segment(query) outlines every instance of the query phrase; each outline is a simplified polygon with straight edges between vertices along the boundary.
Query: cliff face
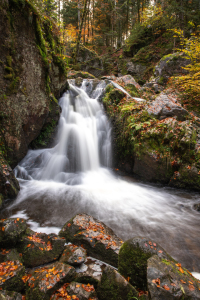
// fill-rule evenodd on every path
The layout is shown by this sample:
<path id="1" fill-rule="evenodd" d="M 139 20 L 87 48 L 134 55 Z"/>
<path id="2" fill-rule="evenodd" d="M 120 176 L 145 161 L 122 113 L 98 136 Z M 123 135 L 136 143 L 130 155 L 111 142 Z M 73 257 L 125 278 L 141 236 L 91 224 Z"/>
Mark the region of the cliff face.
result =
<path id="1" fill-rule="evenodd" d="M 56 27 L 50 21 L 43 19 L 32 5 L 28 1 L 22 0 L 1 0 L 0 7 L 0 156 L 6 158 L 12 167 L 13 167 L 26 155 L 29 145 L 39 134 L 43 126 L 58 120 L 60 111 L 57 100 L 56 100 L 67 86 L 66 75 L 66 65 L 62 58 L 62 46 L 56 36 Z M 0 181 L 0 197 L 2 193 L 5 199 L 9 196 L 5 193 L 5 182 Z"/>

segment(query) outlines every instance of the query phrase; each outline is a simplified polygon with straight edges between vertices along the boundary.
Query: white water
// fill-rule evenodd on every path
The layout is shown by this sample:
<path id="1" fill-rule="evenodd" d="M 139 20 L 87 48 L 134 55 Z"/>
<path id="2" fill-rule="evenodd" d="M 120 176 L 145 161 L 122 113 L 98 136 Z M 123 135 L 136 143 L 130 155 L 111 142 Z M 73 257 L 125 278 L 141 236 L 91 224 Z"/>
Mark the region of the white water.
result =
<path id="1" fill-rule="evenodd" d="M 193 204 L 199 202 L 199 195 L 162 187 L 157 187 L 137 182 L 130 178 L 123 179 L 115 174 L 110 168 L 112 164 L 111 157 L 111 127 L 101 105 L 98 101 L 101 97 L 102 91 L 105 86 L 103 81 L 93 91 L 91 81 L 85 80 L 82 85 L 83 90 L 71 85 L 71 90 L 60 99 L 60 104 L 62 112 L 58 127 L 57 142 L 54 148 L 33 151 L 29 151 L 27 155 L 14 170 L 20 182 L 21 190 L 17 199 L 7 210 L 8 216 L 22 216 L 27 219 L 33 230 L 47 232 L 56 232 L 73 216 L 78 213 L 88 213 L 104 222 L 114 230 L 124 240 L 139 235 L 146 236 L 158 242 L 175 258 L 191 271 L 200 272 L 200 245 L 199 234 L 200 224 L 199 220 L 200 214 L 193 209 Z M 85 91 L 92 97 L 88 96 Z"/>

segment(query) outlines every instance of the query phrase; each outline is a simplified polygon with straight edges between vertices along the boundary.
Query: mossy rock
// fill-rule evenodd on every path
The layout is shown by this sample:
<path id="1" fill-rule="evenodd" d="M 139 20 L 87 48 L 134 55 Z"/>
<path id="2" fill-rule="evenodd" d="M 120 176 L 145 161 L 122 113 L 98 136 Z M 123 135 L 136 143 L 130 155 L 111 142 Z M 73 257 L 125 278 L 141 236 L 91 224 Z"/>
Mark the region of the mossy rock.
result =
<path id="1" fill-rule="evenodd" d="M 25 220 L 20 218 L 9 218 L 11 219 L 1 220 L 0 223 L 0 246 L 5 247 L 5 245 L 12 246 L 14 246 L 20 239 L 25 232 L 27 228 L 27 225 Z"/>
<path id="2" fill-rule="evenodd" d="M 0 254 L 0 262 L 13 261 L 17 261 L 17 260 L 21 262 L 22 262 L 22 255 L 18 253 L 18 251 L 14 248 L 12 249 L 1 249 Z"/>
<path id="3" fill-rule="evenodd" d="M 181 188 L 187 188 L 197 190 L 199 191 L 200 189 L 200 181 L 199 168 L 198 168 L 194 165 L 188 167 L 188 165 L 184 165 L 176 172 L 175 172 L 171 178 L 169 185 L 174 187 Z"/>
<path id="4" fill-rule="evenodd" d="M 25 269 L 23 265 L 18 261 L 7 261 L 0 264 L 1 275 L 0 284 L 0 288 L 2 288 L 4 290 L 20 292 L 21 291 L 24 289 L 24 283 L 22 279 L 22 278 L 25 274 Z"/>
<path id="5" fill-rule="evenodd" d="M 129 278 L 129 282 L 135 287 L 145 291 L 147 290 L 147 260 L 152 256 L 156 254 L 160 257 L 164 259 L 168 259 L 173 260 L 165 251 L 165 250 L 156 243 L 146 238 L 139 237 L 135 237 L 135 238 L 127 240 L 120 249 L 119 256 L 119 264 L 118 269 L 120 274 L 124 276 L 125 278 Z"/>
<path id="6" fill-rule="evenodd" d="M 135 298 L 133 297 L 138 297 L 138 293 L 132 285 L 122 276 L 115 270 L 107 266 L 104 270 L 100 284 L 98 286 L 97 291 L 97 295 L 99 300 L 117 300 L 115 299 L 122 300 L 131 300 Z"/>
<path id="7" fill-rule="evenodd" d="M 35 233 L 32 235 L 28 235 L 24 237 L 23 237 L 22 241 L 18 244 L 18 251 L 23 254 L 22 255 L 23 262 L 26 267 L 34 267 L 48 263 L 49 263 L 55 260 L 60 256 L 64 249 L 65 239 L 59 237 L 54 234 L 47 235 L 43 233 Z"/>
<path id="8" fill-rule="evenodd" d="M 75 276 L 75 269 L 71 266 L 57 262 L 56 263 L 49 265 L 45 267 L 36 269 L 31 273 L 27 282 L 26 295 L 26 299 L 29 300 L 49 300 L 52 294 L 61 287 L 64 283 L 68 283 L 74 280 Z"/>
<path id="9" fill-rule="evenodd" d="M 98 300 L 96 296 L 96 293 L 94 288 L 93 285 L 88 284 L 84 284 L 76 282 L 71 282 L 67 288 L 67 293 L 72 296 L 74 295 L 80 300 L 88 300 L 86 299 L 93 300 Z M 56 299 L 56 298 L 51 299 L 53 300 Z"/>
<path id="10" fill-rule="evenodd" d="M 200 299 L 200 285 L 197 279 L 195 279 L 189 271 L 181 266 L 181 264 L 173 262 L 174 261 L 166 260 L 161 258 L 155 255 L 148 259 L 147 266 L 147 270 L 148 288 L 150 299 L 155 300 L 171 300 L 178 299 L 189 300 L 193 299 L 198 300 Z"/>

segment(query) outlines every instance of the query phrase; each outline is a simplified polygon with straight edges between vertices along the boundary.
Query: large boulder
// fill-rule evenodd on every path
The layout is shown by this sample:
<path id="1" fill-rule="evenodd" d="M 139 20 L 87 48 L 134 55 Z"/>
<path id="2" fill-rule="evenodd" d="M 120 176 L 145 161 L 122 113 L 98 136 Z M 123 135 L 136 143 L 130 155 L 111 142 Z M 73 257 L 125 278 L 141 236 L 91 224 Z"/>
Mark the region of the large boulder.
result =
<path id="1" fill-rule="evenodd" d="M 138 293 L 132 285 L 122 276 L 115 270 L 108 266 L 104 269 L 100 284 L 98 286 L 97 291 L 97 295 L 99 300 L 117 300 L 115 299 L 121 300 L 130 299 L 134 299 L 138 297 Z"/>
<path id="2" fill-rule="evenodd" d="M 8 245 L 13 246 L 18 242 L 25 232 L 27 228 L 27 225 L 25 220 L 20 218 L 12 218 L 8 219 L 2 220 L 0 222 L 0 246 L 5 247 L 5 245 Z"/>
<path id="3" fill-rule="evenodd" d="M 51 262 L 55 260 L 60 256 L 64 249 L 65 239 L 59 237 L 54 234 L 46 235 L 48 234 L 42 233 L 35 233 L 33 234 L 24 236 L 18 246 L 18 251 L 22 254 L 23 262 L 26 267 L 34 267 Z"/>
<path id="4" fill-rule="evenodd" d="M 118 263 L 118 257 L 119 249 L 124 242 L 116 236 L 113 231 L 104 224 L 100 222 L 91 216 L 84 214 L 79 214 L 74 217 L 69 221 L 65 224 L 59 233 L 59 236 L 64 237 L 66 241 L 78 245 L 83 245 L 89 255 L 95 258 L 99 259 L 112 265 L 117 267 Z"/>
<path id="5" fill-rule="evenodd" d="M 4 290 L 13 291 L 19 292 L 23 290 L 24 286 L 24 282 L 23 282 L 22 278 L 25 274 L 25 269 L 23 265 L 18 261 L 7 261 L 0 264 L 0 288 Z"/>
<path id="6" fill-rule="evenodd" d="M 151 103 L 147 108 L 148 113 L 156 117 L 161 120 L 170 117 L 175 117 L 178 119 L 176 120 L 182 121 L 186 119 L 186 116 L 188 116 L 188 112 L 179 104 L 175 96 L 171 94 L 166 95 L 163 91 L 155 100 L 151 102 Z"/>
<path id="7" fill-rule="evenodd" d="M 173 76 L 182 74 L 186 74 L 187 72 L 188 71 L 183 68 L 186 66 L 191 62 L 188 56 L 187 58 L 184 53 L 173 53 L 175 54 L 170 54 L 163 57 L 155 67 L 155 70 L 154 74 L 158 83 L 163 84 L 167 83 L 168 79 Z"/>
<path id="8" fill-rule="evenodd" d="M 187 299 L 196 300 L 200 299 L 200 285 L 197 279 L 194 278 L 190 272 L 183 268 L 182 268 L 181 264 L 177 263 L 167 260 L 161 258 L 155 255 L 148 259 L 147 268 L 148 292 L 149 290 L 150 298 L 152 300 L 164 300 Z"/>
<path id="9" fill-rule="evenodd" d="M 127 278 L 132 285 L 143 290 L 147 291 L 147 260 L 152 256 L 156 254 L 161 258 L 173 260 L 165 251 L 159 244 L 146 238 L 140 237 L 136 237 L 131 239 L 130 239 L 125 242 L 120 249 L 119 258 L 119 265 L 118 269 L 120 274 Z"/>
<path id="10" fill-rule="evenodd" d="M 69 295 L 74 296 L 72 295 L 76 295 L 79 300 L 88 300 L 86 299 L 93 300 L 97 300 L 96 293 L 94 288 L 93 285 L 87 284 L 81 284 L 77 282 L 71 282 L 67 288 L 67 291 Z"/>
<path id="11" fill-rule="evenodd" d="M 134 63 L 130 61 L 129 63 L 128 61 L 126 65 L 127 73 L 133 76 L 135 76 L 139 79 L 142 79 L 145 72 L 147 68 L 147 67 L 143 65 L 138 63 Z"/>
<path id="12" fill-rule="evenodd" d="M 27 285 L 26 294 L 26 299 L 29 300 L 49 300 L 51 295 L 57 290 L 65 283 L 67 283 L 72 282 L 75 277 L 75 269 L 71 266 L 57 262 L 56 263 L 40 268 L 34 270 L 31 274 L 24 276 L 23 280 L 25 281 Z"/>

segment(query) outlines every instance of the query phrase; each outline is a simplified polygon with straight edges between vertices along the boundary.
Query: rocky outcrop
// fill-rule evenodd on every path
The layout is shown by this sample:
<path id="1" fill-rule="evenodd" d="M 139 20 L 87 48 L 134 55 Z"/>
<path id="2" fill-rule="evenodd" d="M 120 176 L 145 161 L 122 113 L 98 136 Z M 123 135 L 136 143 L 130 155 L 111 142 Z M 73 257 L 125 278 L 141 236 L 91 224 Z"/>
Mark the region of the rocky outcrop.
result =
<path id="1" fill-rule="evenodd" d="M 19 300 L 27 299 L 28 300 L 55 300 L 60 299 L 87 300 L 116 300 L 139 299 L 143 300 L 154 299 L 154 300 L 181 299 L 200 299 L 200 288 L 199 281 L 193 277 L 191 273 L 177 262 L 159 245 L 155 242 L 144 237 L 136 237 L 129 240 L 120 245 L 119 260 L 111 256 L 117 254 L 113 251 L 112 255 L 106 256 L 104 246 L 107 242 L 108 237 L 111 244 L 117 243 L 121 240 L 115 235 L 110 236 L 112 230 L 91 216 L 82 214 L 74 217 L 74 224 L 71 220 L 66 223 L 64 227 L 70 229 L 66 236 L 66 240 L 54 234 L 47 235 L 41 233 L 37 233 L 27 228 L 25 232 L 26 224 L 25 220 L 21 219 L 4 219 L 5 224 L 13 223 L 16 228 L 22 223 L 24 224 L 24 229 L 21 233 L 17 232 L 18 239 L 9 239 L 9 244 L 5 245 L 5 249 L 1 249 L 0 256 L 0 299 Z M 86 238 L 95 240 L 94 235 L 96 235 L 96 240 L 97 251 L 88 247 L 84 249 L 86 242 Z M 107 263 L 85 255 L 97 255 L 108 262 Z M 50 260 L 44 258 L 50 256 L 50 252 L 54 257 L 54 262 L 49 264 Z M 0 237 L 4 231 L 9 235 L 2 224 L 0 230 Z M 30 248 L 29 264 L 26 255 Z M 73 237 L 75 244 L 68 243 Z M 64 248 L 63 244 L 59 246 L 61 240 L 66 244 Z M 38 254 L 37 249 L 39 245 L 41 252 Z M 29 244 L 23 244 L 28 238 Z M 23 252 L 18 253 L 16 249 Z M 82 242 L 82 246 L 77 246 Z M 30 266 L 25 270 L 25 266 Z M 80 236 L 77 240 L 76 235 Z M 54 251 L 57 249 L 59 254 Z"/>
<path id="2" fill-rule="evenodd" d="M 66 66 L 61 56 L 62 46 L 55 34 L 55 25 L 47 20 L 42 21 L 35 7 L 30 3 L 24 0 L 10 0 L 1 2 L 0 7 L 0 112 L 0 154 L 9 159 L 10 164 L 13 168 L 26 154 L 29 146 L 32 141 L 37 138 L 40 132 L 43 127 L 55 127 L 59 117 L 60 111 L 56 98 L 58 98 L 67 86 L 66 77 Z M 5 187 L 5 178 L 0 178 L 0 186 L 4 185 L 3 190 L 0 187 L 0 194 L 3 199 L 12 198 L 16 196 L 19 188 L 12 178 L 11 171 L 6 181 L 10 183 L 10 188 Z M 1 175 L 3 170 L 0 170 Z"/>

